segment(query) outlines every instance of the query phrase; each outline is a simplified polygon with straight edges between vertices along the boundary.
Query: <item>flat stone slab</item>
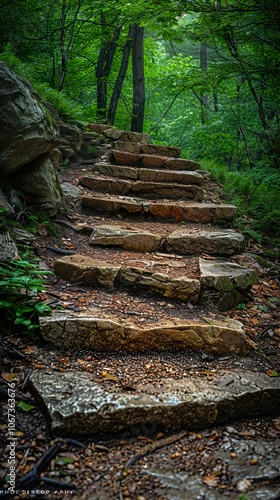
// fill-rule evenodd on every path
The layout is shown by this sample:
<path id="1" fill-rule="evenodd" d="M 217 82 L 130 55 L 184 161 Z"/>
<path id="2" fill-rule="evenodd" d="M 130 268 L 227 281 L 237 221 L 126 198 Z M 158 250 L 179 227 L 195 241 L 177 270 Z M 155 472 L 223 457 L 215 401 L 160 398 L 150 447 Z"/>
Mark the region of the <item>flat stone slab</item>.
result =
<path id="1" fill-rule="evenodd" d="M 200 165 L 199 163 L 192 160 L 178 158 L 176 154 L 169 154 L 172 153 L 176 153 L 173 147 L 171 152 L 165 148 L 160 151 L 159 146 L 155 147 L 151 145 L 143 146 L 141 145 L 133 147 L 128 143 L 127 149 L 124 145 L 119 149 L 114 149 L 112 152 L 112 156 L 118 165 L 128 166 L 137 165 L 149 168 L 160 168 L 172 170 L 192 171 L 198 169 Z"/>
<path id="2" fill-rule="evenodd" d="M 92 245 L 117 246 L 128 250 L 132 250 L 140 252 L 152 252 L 160 249 L 162 241 L 162 235 L 154 234 L 148 231 L 132 229 L 128 229 L 117 225 L 103 225 L 105 226 L 100 226 L 94 229 L 89 239 L 89 243 Z"/>
<path id="3" fill-rule="evenodd" d="M 90 285 L 114 288 L 122 287 L 156 293 L 164 297 L 177 299 L 186 302 L 197 302 L 200 290 L 200 284 L 199 280 L 181 276 L 177 278 L 173 278 L 163 273 L 149 271 L 143 268 L 123 265 L 117 266 L 111 264 L 103 261 L 92 259 L 88 257 L 76 254 L 77 255 L 66 256 L 54 262 L 54 270 L 55 274 L 68 281 L 73 282 L 83 282 Z"/>
<path id="4" fill-rule="evenodd" d="M 130 318 L 120 320 L 112 315 L 90 310 L 86 313 L 54 312 L 52 316 L 40 317 L 40 331 L 42 336 L 46 341 L 51 342 L 58 346 L 73 349 L 85 349 L 89 351 L 101 351 L 114 352 L 123 351 L 142 352 L 154 349 L 161 351 L 168 349 L 193 349 L 217 355 L 225 355 L 232 353 L 239 355 L 248 355 L 250 345 L 244 333 L 242 324 L 229 318 L 225 318 L 221 320 L 205 319 L 193 321 L 176 318 L 166 320 L 155 324 L 139 325 L 134 323 Z"/>
<path id="5" fill-rule="evenodd" d="M 84 195 L 81 197 L 82 205 L 93 209 L 97 211 L 106 212 L 110 212 L 120 214 L 143 214 L 144 212 L 143 200 L 136 201 L 135 199 L 121 199 L 116 197 L 106 198 L 91 196 Z"/>
<path id="6" fill-rule="evenodd" d="M 168 235 L 164 234 L 156 234 L 135 228 L 129 228 L 118 225 L 103 225 L 95 228 L 90 237 L 88 242 L 92 245 L 115 246 L 121 247 L 127 250 L 133 250 L 143 252 L 152 252 L 156 250 L 163 250 L 172 253 L 183 255 L 187 255 L 203 253 L 218 255 L 232 255 L 236 253 L 240 253 L 244 250 L 245 244 L 243 236 L 231 230 L 216 231 L 215 229 L 206 231 L 192 229 L 191 231 L 183 228 L 175 231 Z"/>
<path id="7" fill-rule="evenodd" d="M 206 428 L 237 419 L 276 413 L 280 411 L 280 378 L 270 378 L 265 374 L 245 371 L 241 375 L 232 370 L 219 371 L 211 381 L 191 375 L 180 380 L 169 379 L 157 384 L 146 384 L 132 392 L 126 391 L 112 383 L 110 387 L 92 381 L 92 374 L 78 371 L 60 373 L 50 370 L 34 370 L 29 381 L 33 393 L 43 407 L 52 431 L 58 434 L 64 433 L 90 435 L 102 432 L 117 432 L 130 426 L 153 423 L 163 428 L 180 429 Z"/>
<path id="8" fill-rule="evenodd" d="M 176 198 L 186 198 L 201 201 L 204 195 L 202 188 L 196 184 L 189 185 L 164 182 L 156 182 L 134 181 L 126 179 L 110 178 L 106 178 L 92 174 L 88 174 L 80 178 L 80 184 L 93 190 L 109 193 L 118 193 L 124 195 L 131 195 L 140 193 L 142 197 L 149 196 Z"/>
<path id="9" fill-rule="evenodd" d="M 190 234 L 182 229 L 173 232 L 167 236 L 167 251 L 171 253 L 185 254 L 205 253 L 219 255 L 231 255 L 244 252 L 245 246 L 245 241 L 242 235 L 231 230 L 211 231 L 202 231 Z"/>
<path id="10" fill-rule="evenodd" d="M 200 173 L 192 171 L 177 171 L 146 168 L 141 168 L 115 165 L 104 163 L 96 163 L 93 167 L 92 171 L 95 173 L 106 175 L 113 177 L 151 182 L 167 182 L 187 184 L 197 184 L 201 185 L 204 181 L 204 177 Z"/>
<path id="11" fill-rule="evenodd" d="M 184 204 L 183 202 L 177 203 L 169 202 L 165 203 L 155 202 L 151 202 L 149 208 L 149 212 L 157 218 L 171 218 L 178 222 L 188 221 L 191 222 L 201 222 L 205 223 L 218 220 L 233 220 L 236 214 L 237 209 L 234 205 L 216 204 L 210 204 L 206 203 L 196 204 L 192 203 Z"/>
<path id="12" fill-rule="evenodd" d="M 208 261 L 200 258 L 199 260 L 201 287 L 201 297 L 202 303 L 213 304 L 221 311 L 227 310 L 244 301 L 246 294 L 254 284 L 258 282 L 258 275 L 256 270 L 247 268 L 221 259 Z"/>
<path id="13" fill-rule="evenodd" d="M 139 198 L 125 197 L 109 197 L 82 195 L 81 200 L 83 206 L 92 208 L 97 211 L 115 213 L 123 215 L 128 214 L 150 214 L 157 218 L 168 218 L 173 219 L 177 222 L 199 222 L 206 223 L 218 220 L 233 220 L 236 214 L 236 207 L 233 205 L 218 204 L 198 203 L 185 203 L 180 201 L 174 202 L 167 201 L 164 203 L 161 201 L 150 201 Z"/>

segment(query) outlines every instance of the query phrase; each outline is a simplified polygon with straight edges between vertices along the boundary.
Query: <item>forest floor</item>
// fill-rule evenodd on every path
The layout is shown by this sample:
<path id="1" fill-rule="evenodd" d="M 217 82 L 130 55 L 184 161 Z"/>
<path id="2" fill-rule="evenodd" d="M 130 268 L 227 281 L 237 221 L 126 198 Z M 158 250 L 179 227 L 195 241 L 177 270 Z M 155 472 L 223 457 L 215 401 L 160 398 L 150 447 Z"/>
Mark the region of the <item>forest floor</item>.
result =
<path id="1" fill-rule="evenodd" d="M 62 373 L 68 370 L 89 371 L 99 383 L 110 384 L 115 382 L 121 372 L 122 385 L 131 388 L 137 384 L 171 377 L 179 379 L 183 374 L 199 373 L 207 378 L 220 369 L 233 367 L 241 372 L 245 370 L 265 372 L 269 376 L 280 376 L 279 266 L 264 267 L 256 258 L 265 248 L 251 244 L 243 256 L 236 256 L 236 262 L 244 266 L 250 259 L 250 266 L 258 269 L 259 283 L 254 285 L 246 303 L 224 314 L 242 322 L 252 346 L 249 355 L 243 358 L 233 355 L 218 357 L 194 351 L 172 351 L 140 353 L 95 353 L 61 350 L 37 337 L 22 336 L 10 329 L 3 331 L 2 350 L 2 388 L 1 397 L 4 401 L 0 429 L 0 442 L 3 448 L 0 466 L 0 478 L 4 485 L 0 496 L 4 497 L 10 449 L 7 440 L 7 407 L 5 383 L 15 382 L 18 402 L 16 413 L 16 462 L 17 492 L 12 498 L 115 499 L 147 500 L 158 499 L 213 500 L 223 498 L 274 500 L 280 497 L 279 449 L 280 437 L 280 414 L 236 422 L 230 422 L 226 425 L 207 429 L 193 429 L 176 434 L 156 426 L 141 425 L 126 429 L 117 435 L 69 436 L 55 436 L 51 434 L 43 410 L 28 389 L 28 379 L 33 369 L 51 368 Z M 195 317 L 197 310 L 178 301 L 166 301 L 156 296 L 136 295 L 122 291 L 96 290 L 81 284 L 72 285 L 52 276 L 46 281 L 46 292 L 40 297 L 56 309 L 84 311 L 92 307 L 124 317 L 132 317 L 136 323 L 153 322 L 173 316 L 185 318 Z M 105 260 L 113 250 L 87 246 L 88 235 L 73 232 L 71 227 L 86 223 L 90 226 L 104 222 L 106 217 L 85 215 L 77 201 L 68 199 L 57 219 L 68 224 L 55 224 L 59 233 L 55 237 L 44 223 L 37 234 L 37 246 L 44 268 L 52 269 L 54 260 L 61 255 L 47 247 L 68 250 Z M 89 168 L 86 164 L 69 167 L 60 172 L 60 180 L 77 185 L 80 172 Z M 133 253 L 114 249 L 116 261 L 133 261 Z M 47 479 L 43 483 L 36 475 L 36 464 L 43 455 L 42 473 Z M 197 271 L 197 257 L 190 259 L 190 272 L 195 278 Z M 218 186 L 211 182 L 211 199 L 220 197 Z M 33 470 L 33 475 L 29 484 L 21 478 Z M 150 220 L 149 226 L 155 232 L 159 223 Z M 50 448 L 53 454 L 49 461 L 46 452 Z M 168 221 L 160 226 L 168 232 Z M 106 373 L 118 375 L 110 380 Z M 143 219 L 139 224 L 148 225 Z"/>

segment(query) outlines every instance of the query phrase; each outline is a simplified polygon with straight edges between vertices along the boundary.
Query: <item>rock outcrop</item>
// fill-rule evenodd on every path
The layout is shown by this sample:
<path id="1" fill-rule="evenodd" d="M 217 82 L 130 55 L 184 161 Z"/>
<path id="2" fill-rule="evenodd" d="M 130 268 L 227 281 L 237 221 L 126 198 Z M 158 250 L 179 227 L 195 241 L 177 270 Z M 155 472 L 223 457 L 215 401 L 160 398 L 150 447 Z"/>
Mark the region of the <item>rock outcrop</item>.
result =
<path id="1" fill-rule="evenodd" d="M 1 89 L 0 98 L 0 178 L 4 179 L 13 187 L 20 188 L 30 201 L 30 205 L 34 205 L 36 209 L 43 210 L 52 215 L 56 214 L 61 205 L 61 190 L 59 186 L 56 169 L 53 162 L 52 155 L 53 150 L 59 143 L 60 136 L 58 127 L 50 111 L 44 104 L 41 98 L 27 81 L 12 71 L 5 63 L 0 62 L 0 85 Z"/>
<path id="2" fill-rule="evenodd" d="M 0 177 L 2 178 L 16 171 L 21 167 L 29 163 L 36 158 L 45 153 L 50 153 L 59 142 L 59 130 L 50 113 L 44 105 L 40 97 L 26 80 L 15 73 L 4 63 L 0 61 L 0 85 L 1 89 L 0 98 Z"/>

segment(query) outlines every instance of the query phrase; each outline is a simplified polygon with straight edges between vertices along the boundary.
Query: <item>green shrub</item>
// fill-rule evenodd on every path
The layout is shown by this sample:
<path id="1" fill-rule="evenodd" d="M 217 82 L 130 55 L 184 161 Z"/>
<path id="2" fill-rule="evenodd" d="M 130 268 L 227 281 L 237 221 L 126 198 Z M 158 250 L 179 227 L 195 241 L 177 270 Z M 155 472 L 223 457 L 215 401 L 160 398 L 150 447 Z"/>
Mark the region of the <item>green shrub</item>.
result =
<path id="1" fill-rule="evenodd" d="M 214 179 L 222 186 L 226 201 L 230 203 L 234 203 L 237 207 L 237 216 L 234 222 L 235 227 L 239 229 L 243 234 L 257 242 L 258 244 L 265 243 L 271 246 L 278 246 L 280 243 L 280 209 L 279 205 L 280 189 L 280 173 L 274 169 L 267 166 L 257 167 L 253 170 L 236 171 L 230 170 L 225 166 L 213 161 L 204 161 L 201 167 L 210 171 Z"/>
<path id="2" fill-rule="evenodd" d="M 44 271 L 28 261 L 14 260 L 16 261 L 0 262 L 0 308 L 4 314 L 4 320 L 20 327 L 23 333 L 33 332 L 38 326 L 38 316 L 52 313 L 51 308 L 38 298 L 38 293 L 44 291 L 44 282 L 41 276 L 51 274 L 49 271 Z"/>

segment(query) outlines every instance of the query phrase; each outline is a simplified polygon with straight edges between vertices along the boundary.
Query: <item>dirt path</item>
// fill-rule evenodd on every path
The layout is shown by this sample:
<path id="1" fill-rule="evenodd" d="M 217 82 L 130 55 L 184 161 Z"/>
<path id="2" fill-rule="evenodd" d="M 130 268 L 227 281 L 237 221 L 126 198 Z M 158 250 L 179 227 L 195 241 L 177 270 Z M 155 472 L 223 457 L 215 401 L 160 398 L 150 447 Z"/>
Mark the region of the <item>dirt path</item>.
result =
<path id="1" fill-rule="evenodd" d="M 10 331 L 3 332 L 2 355 L 2 380 L 15 384 L 17 397 L 22 408 L 16 408 L 16 469 L 19 493 L 13 498 L 62 498 L 151 500 L 156 499 L 218 499 L 223 498 L 276 500 L 279 496 L 280 486 L 279 464 L 280 422 L 276 415 L 239 422 L 231 422 L 226 425 L 207 429 L 194 428 L 178 434 L 155 425 L 140 424 L 121 431 L 118 435 L 96 435 L 92 437 L 63 436 L 55 437 L 51 435 L 41 409 L 28 390 L 28 379 L 32 371 L 50 369 L 62 374 L 69 370 L 92 374 L 92 379 L 105 387 L 116 386 L 128 391 L 136 390 L 139 385 L 158 383 L 171 377 L 178 380 L 187 374 L 194 374 L 204 380 L 211 380 L 218 370 L 230 368 L 267 373 L 268 377 L 280 374 L 280 335 L 278 309 L 279 292 L 277 279 L 269 269 L 261 266 L 254 257 L 263 249 L 251 245 L 245 254 L 235 257 L 235 262 L 245 266 L 248 262 L 259 271 L 260 282 L 252 287 L 251 295 L 243 306 L 226 311 L 226 315 L 243 323 L 245 332 L 253 346 L 249 355 L 241 358 L 235 355 L 216 357 L 202 352 L 166 350 L 163 354 L 157 351 L 145 353 L 89 353 L 81 349 L 73 351 L 60 349 L 39 339 L 26 338 Z M 121 319 L 132 318 L 136 324 L 155 323 L 162 319 L 182 318 L 189 319 L 196 317 L 198 306 L 143 293 L 139 294 L 124 291 L 97 289 L 81 284 L 68 283 L 53 275 L 46 284 L 46 292 L 41 296 L 55 309 L 82 312 L 92 309 L 116 315 Z M 87 229 L 77 232 L 72 229 L 85 225 L 93 228 L 108 220 L 102 215 L 88 215 L 77 200 L 68 197 L 59 216 L 60 221 L 54 225 L 58 233 L 55 237 L 48 227 L 42 226 L 37 236 L 37 243 L 40 249 L 40 258 L 46 268 L 52 269 L 54 260 L 59 257 L 58 250 L 77 253 L 104 260 L 113 258 L 117 262 L 135 262 L 135 253 L 121 249 L 89 247 Z M 3 403 L 0 431 L 3 450 L 1 461 L 1 478 L 6 486 L 5 478 L 9 464 L 10 449 L 7 440 L 7 395 L 4 389 L 1 395 Z M 78 179 L 91 167 L 87 163 L 66 167 L 60 174 L 60 181 L 78 185 Z M 156 233 L 158 229 L 170 232 L 170 224 L 142 218 L 138 226 L 147 228 Z M 46 458 L 42 466 L 41 476 L 48 478 L 45 483 L 32 476 L 29 483 L 24 477 L 31 472 L 42 455 Z M 221 200 L 218 187 L 209 181 L 206 196 L 209 201 Z M 188 260 L 188 274 L 197 277 L 197 256 Z M 182 267 L 183 258 L 176 257 L 177 267 L 171 266 L 174 277 Z M 137 254 L 137 266 L 149 257 Z M 163 264 L 159 255 L 158 270 L 168 267 L 168 262 Z M 44 455 L 50 447 L 54 453 L 49 459 Z M 110 219 L 116 224 L 120 222 L 120 217 L 116 216 Z M 201 314 L 212 314 L 209 310 L 199 308 Z"/>

